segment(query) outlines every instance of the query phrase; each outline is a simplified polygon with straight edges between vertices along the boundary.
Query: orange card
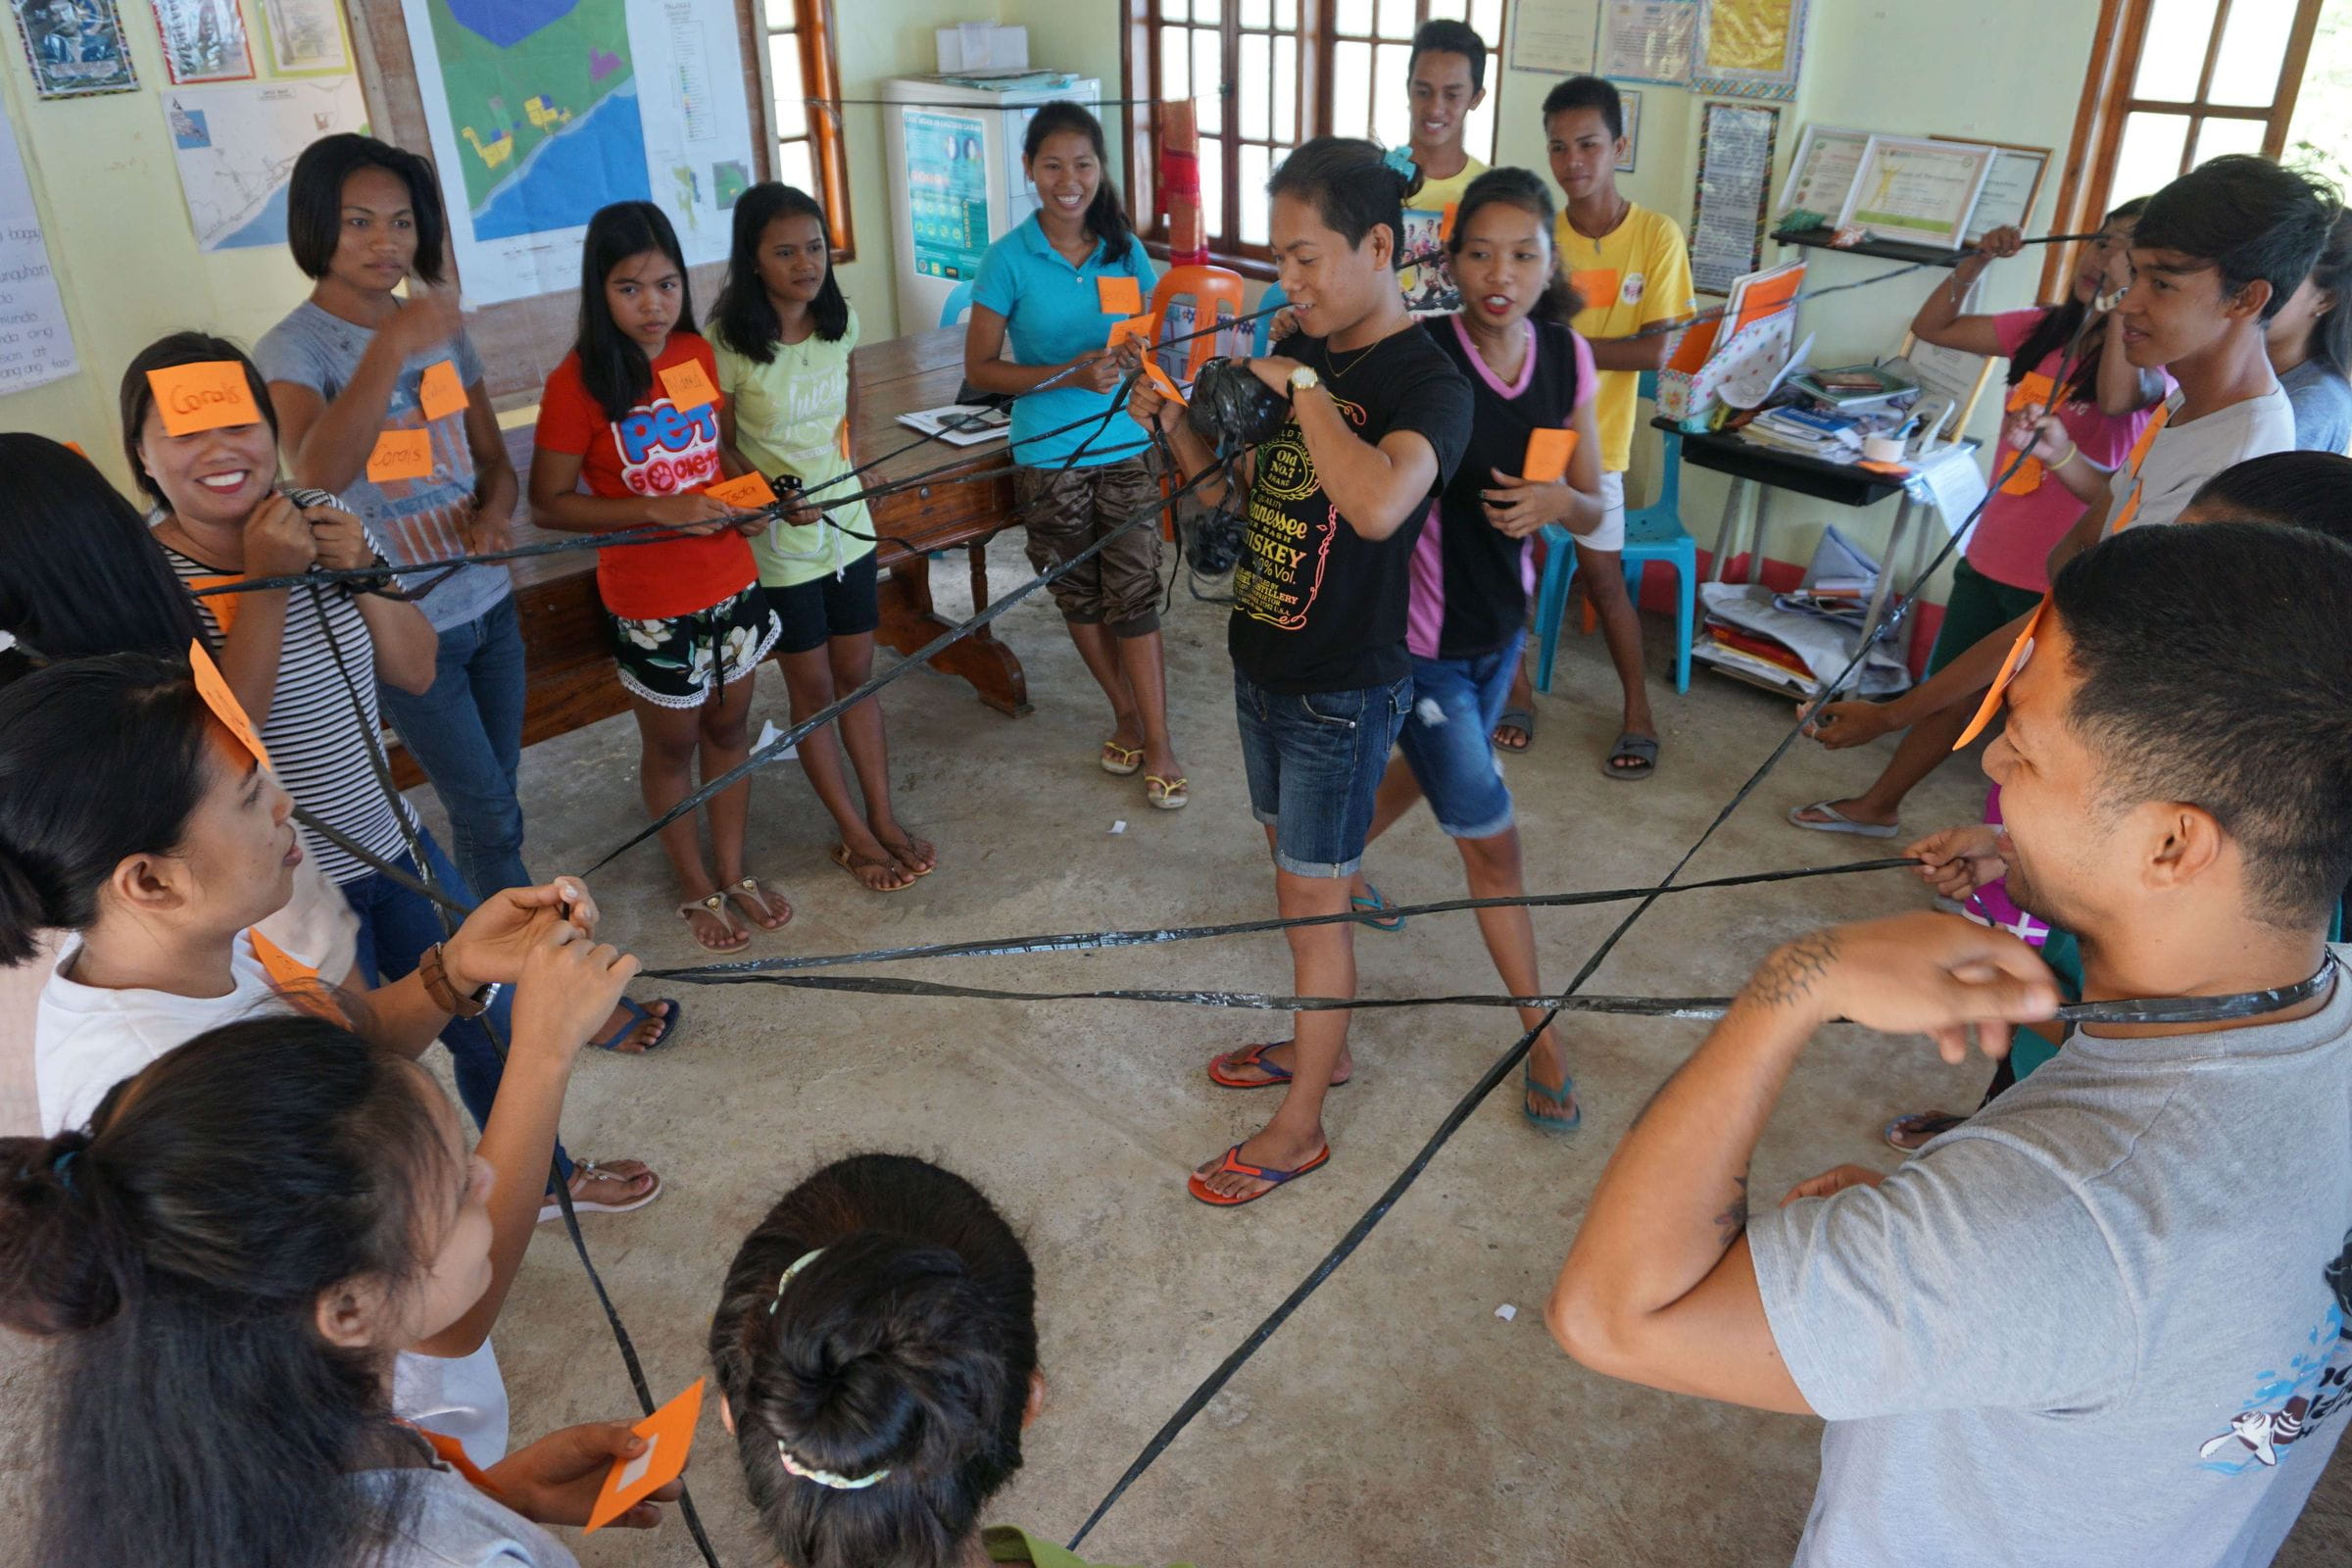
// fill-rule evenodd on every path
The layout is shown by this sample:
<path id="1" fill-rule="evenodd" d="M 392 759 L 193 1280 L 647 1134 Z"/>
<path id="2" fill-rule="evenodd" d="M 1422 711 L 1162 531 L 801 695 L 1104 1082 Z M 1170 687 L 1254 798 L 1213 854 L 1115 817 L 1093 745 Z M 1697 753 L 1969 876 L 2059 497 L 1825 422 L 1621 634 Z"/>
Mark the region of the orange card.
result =
<path id="1" fill-rule="evenodd" d="M 1147 357 L 1143 362 L 1143 370 L 1163 396 L 1175 401 L 1181 408 L 1190 404 L 1183 392 L 1152 358 Z"/>
<path id="2" fill-rule="evenodd" d="M 1147 350 L 1155 342 L 1158 319 L 1156 313 L 1115 318 L 1110 327 L 1106 348 L 1115 350 L 1121 343 L 1131 338 L 1140 339 Z"/>
<path id="3" fill-rule="evenodd" d="M 1966 747 L 1984 731 L 1998 710 L 2006 690 L 2030 660 L 2035 638 L 2048 612 L 2050 600 L 2045 596 L 2016 639 L 2000 670 L 1969 724 L 1951 748 L 1956 752 Z"/>
<path id="4" fill-rule="evenodd" d="M 1616 303 L 1619 286 L 1619 272 L 1612 268 L 1571 271 L 1569 282 L 1587 308 L 1606 308 Z"/>
<path id="5" fill-rule="evenodd" d="M 451 361 L 443 360 L 428 367 L 422 374 L 419 387 L 419 403 L 426 420 L 437 420 L 452 414 L 462 414 L 467 406 L 467 395 Z"/>
<path id="6" fill-rule="evenodd" d="M 163 368 L 146 372 L 161 419 L 168 434 L 181 436 L 216 428 L 260 423 L 263 419 L 242 365 L 234 361 L 218 361 Z"/>
<path id="7" fill-rule="evenodd" d="M 237 742 L 264 767 L 271 766 L 269 755 L 237 698 L 200 642 L 192 641 L 188 650 L 195 687 L 208 709 Z"/>
<path id="8" fill-rule="evenodd" d="M 231 632 L 239 604 L 239 596 L 232 593 L 206 596 L 201 603 L 212 614 L 223 638 Z M 199 575 L 187 579 L 187 586 L 192 591 L 231 585 L 243 581 L 241 575 Z"/>
<path id="9" fill-rule="evenodd" d="M 1129 316 L 1140 314 L 1145 308 L 1139 278 L 1128 274 L 1105 274 L 1097 276 L 1100 308 L 1102 313 Z"/>
<path id="10" fill-rule="evenodd" d="M 87 461 L 87 455 L 83 448 L 76 442 L 69 440 L 62 443 L 72 452 Z"/>
<path id="11" fill-rule="evenodd" d="M 631 1430 L 648 1441 L 646 1450 L 634 1459 L 614 1463 L 592 1508 L 583 1531 L 594 1533 L 653 1492 L 680 1475 L 686 1464 L 701 1411 L 705 1382 L 699 1378 L 689 1388 L 651 1416 L 633 1426 Z"/>
<path id="12" fill-rule="evenodd" d="M 366 475 L 372 482 L 428 478 L 433 470 L 430 431 L 422 429 L 411 430 L 385 430 L 380 433 L 367 463 Z"/>
<path id="13" fill-rule="evenodd" d="M 719 394 L 699 362 L 690 360 L 678 365 L 662 368 L 659 376 L 675 406 L 682 412 L 690 412 L 716 402 Z"/>
<path id="14" fill-rule="evenodd" d="M 753 472 L 741 476 L 706 486 L 705 493 L 728 505 L 749 511 L 774 504 L 777 499 L 776 493 L 763 475 Z"/>
<path id="15" fill-rule="evenodd" d="M 1440 243 L 1449 242 L 1454 225 L 1459 204 L 1448 204 L 1443 208 L 1439 232 Z"/>
<path id="16" fill-rule="evenodd" d="M 1546 483 L 1563 481 L 1578 443 L 1578 434 L 1574 429 L 1555 427 L 1539 427 L 1530 432 L 1521 477 L 1534 482 Z"/>

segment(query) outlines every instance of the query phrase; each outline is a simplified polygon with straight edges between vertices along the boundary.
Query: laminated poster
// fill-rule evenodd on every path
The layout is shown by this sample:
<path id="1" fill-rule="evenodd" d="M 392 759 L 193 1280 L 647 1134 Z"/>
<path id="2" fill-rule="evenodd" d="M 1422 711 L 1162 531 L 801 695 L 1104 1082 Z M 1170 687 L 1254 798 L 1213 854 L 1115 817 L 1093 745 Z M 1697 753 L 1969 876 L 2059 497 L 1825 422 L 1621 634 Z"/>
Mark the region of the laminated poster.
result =
<path id="1" fill-rule="evenodd" d="M 1765 226 L 1780 110 L 1761 104 L 1708 102 L 1702 106 L 1699 162 L 1690 246 L 1693 284 L 1700 291 L 1725 294 L 1735 279 L 1757 269 Z"/>
<path id="2" fill-rule="evenodd" d="M 1522 4 L 1513 19 L 1510 64 L 1512 69 L 1566 76 L 1594 74 L 1598 62 L 1597 39 L 1604 0 L 1554 0 L 1549 4 Z"/>
<path id="3" fill-rule="evenodd" d="M 139 84 L 128 51 L 115 0 L 10 0 L 37 95 L 44 99 L 136 90 Z"/>
<path id="4" fill-rule="evenodd" d="M 236 0 L 152 0 L 168 74 L 173 85 L 252 79 L 256 73 L 244 22 Z"/>
<path id="5" fill-rule="evenodd" d="M 1700 0 L 1701 14 L 1690 89 L 1712 95 L 1785 101 L 1792 100 L 1800 66 L 1810 0 Z"/>
<path id="6" fill-rule="evenodd" d="M 1599 74 L 1615 79 L 1656 82 L 1667 85 L 1687 85 L 1690 76 L 1698 11 L 1696 0 L 1612 0 L 1601 20 Z"/>

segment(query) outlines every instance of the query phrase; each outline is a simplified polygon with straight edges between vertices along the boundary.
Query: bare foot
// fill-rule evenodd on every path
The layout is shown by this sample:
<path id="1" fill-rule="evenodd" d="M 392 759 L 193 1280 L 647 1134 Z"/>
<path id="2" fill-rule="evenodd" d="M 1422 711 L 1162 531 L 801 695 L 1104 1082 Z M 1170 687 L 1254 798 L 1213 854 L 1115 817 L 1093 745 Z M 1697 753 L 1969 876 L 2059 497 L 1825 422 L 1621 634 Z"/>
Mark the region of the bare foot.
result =
<path id="1" fill-rule="evenodd" d="M 593 1039 L 599 1043 L 609 1040 L 625 1028 L 626 1035 L 602 1049 L 624 1054 L 642 1054 L 661 1033 L 671 1009 L 671 1004 L 666 1001 L 654 1001 L 642 1004 L 648 1016 L 641 1020 L 632 1020 L 632 1014 L 624 1007 L 616 1006 Z"/>
<path id="2" fill-rule="evenodd" d="M 1303 1138 L 1294 1138 L 1278 1133 L 1270 1126 L 1242 1145 L 1236 1157 L 1245 1163 L 1261 1168 L 1296 1171 L 1321 1153 L 1328 1146 L 1319 1126 Z M 1209 1190 L 1225 1198 L 1244 1199 L 1253 1198 L 1280 1184 L 1223 1169 L 1224 1157 L 1221 1153 L 1198 1167 L 1195 1173 Z"/>
<path id="3" fill-rule="evenodd" d="M 1883 811 L 1866 806 L 1861 797 L 1826 803 L 1850 821 L 1872 825 L 1895 826 L 1899 824 L 1899 812 Z M 1818 805 L 1803 808 L 1792 813 L 1795 820 L 1821 825 L 1834 825 L 1835 819 L 1821 811 Z"/>
<path id="4" fill-rule="evenodd" d="M 730 885 L 724 890 L 731 903 L 764 931 L 780 930 L 792 920 L 794 913 L 793 906 L 781 894 L 760 886 L 755 878 L 745 877 Z"/>

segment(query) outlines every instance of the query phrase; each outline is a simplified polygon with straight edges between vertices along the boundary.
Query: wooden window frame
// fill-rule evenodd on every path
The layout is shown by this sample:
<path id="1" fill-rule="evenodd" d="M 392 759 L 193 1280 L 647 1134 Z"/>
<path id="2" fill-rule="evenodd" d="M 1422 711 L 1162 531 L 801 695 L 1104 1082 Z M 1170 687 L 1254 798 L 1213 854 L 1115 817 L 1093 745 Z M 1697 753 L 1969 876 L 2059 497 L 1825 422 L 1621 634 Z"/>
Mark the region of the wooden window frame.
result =
<path id="1" fill-rule="evenodd" d="M 2233 1 L 2220 0 L 2200 67 L 2194 99 L 2184 100 L 2141 99 L 2132 94 L 2156 0 L 2102 0 L 2054 218 L 2057 232 L 2087 232 L 2097 227 L 2114 198 L 2112 178 L 2126 126 L 2132 113 L 2181 114 L 2190 120 L 2182 150 L 2183 168 L 2194 155 L 2205 120 L 2222 119 L 2263 122 L 2262 156 L 2276 161 L 2283 151 L 2324 0 L 2299 0 L 2272 103 L 2267 106 L 2219 105 L 2206 100 Z M 2054 246 L 2046 255 L 2041 282 L 2043 297 L 2050 297 L 2071 266 L 2071 259 Z"/>
<path id="2" fill-rule="evenodd" d="M 828 241 L 834 265 L 857 261 L 855 222 L 847 164 L 847 150 L 837 106 L 807 105 L 808 136 L 810 151 L 820 189 L 813 193 L 825 208 L 829 228 Z M 792 32 L 801 55 L 801 79 L 812 99 L 837 100 L 841 95 L 833 0 L 793 0 L 796 20 Z M 778 177 L 773 161 L 775 148 L 785 139 L 778 135 L 771 119 L 776 89 L 769 73 L 768 40 L 781 30 L 768 27 L 764 0 L 739 0 L 759 41 L 758 66 L 762 92 L 760 117 L 765 132 L 762 155 L 771 177 Z"/>
<path id="3" fill-rule="evenodd" d="M 1161 23 L 1158 0 L 1123 0 L 1124 18 L 1120 32 L 1122 97 L 1152 100 L 1152 108 L 1130 107 L 1124 159 L 1129 207 L 1150 254 L 1164 260 L 1168 254 L 1166 219 L 1157 174 Z M 1271 280 L 1276 273 L 1269 246 L 1240 241 L 1240 137 L 1232 85 L 1239 78 L 1241 24 L 1236 0 L 1225 0 L 1218 27 L 1226 112 L 1219 130 L 1224 213 L 1204 216 L 1212 261 L 1251 277 Z M 1299 141 L 1330 133 L 1333 110 L 1331 54 L 1339 41 L 1395 42 L 1372 34 L 1340 33 L 1336 25 L 1336 0 L 1298 0 L 1298 108 L 1295 125 Z M 1489 91 L 1498 90 L 1504 63 L 1500 39 L 1491 45 L 1488 60 Z M 1416 26 L 1428 20 L 1430 0 L 1415 0 Z M 1502 0 L 1503 26 L 1507 28 L 1512 0 Z"/>

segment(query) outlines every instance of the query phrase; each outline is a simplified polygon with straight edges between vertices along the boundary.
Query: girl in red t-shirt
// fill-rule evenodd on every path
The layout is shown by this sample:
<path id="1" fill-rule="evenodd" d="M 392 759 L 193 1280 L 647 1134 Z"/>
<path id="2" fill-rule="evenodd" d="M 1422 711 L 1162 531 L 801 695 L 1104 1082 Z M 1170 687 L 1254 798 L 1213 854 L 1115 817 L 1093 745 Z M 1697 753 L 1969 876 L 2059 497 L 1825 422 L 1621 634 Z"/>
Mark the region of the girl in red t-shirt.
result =
<path id="1" fill-rule="evenodd" d="M 725 476 L 714 352 L 696 330 L 686 265 L 668 218 L 649 202 L 622 202 L 599 210 L 585 233 L 580 336 L 543 391 L 528 495 L 536 521 L 566 532 L 609 533 L 659 525 L 677 530 L 675 539 L 599 550 L 598 587 L 641 737 L 640 781 L 647 809 L 657 817 L 687 797 L 699 755 L 705 778 L 715 776 L 747 759 L 754 672 L 780 633 L 758 588 L 756 565 L 745 536 L 765 527 L 764 514 L 744 514 L 701 491 Z M 677 910 L 709 952 L 737 952 L 751 940 L 742 916 L 770 931 L 792 918 L 791 905 L 744 871 L 748 778 L 709 802 L 715 875 L 703 858 L 691 813 L 659 834 L 686 896 Z"/>

